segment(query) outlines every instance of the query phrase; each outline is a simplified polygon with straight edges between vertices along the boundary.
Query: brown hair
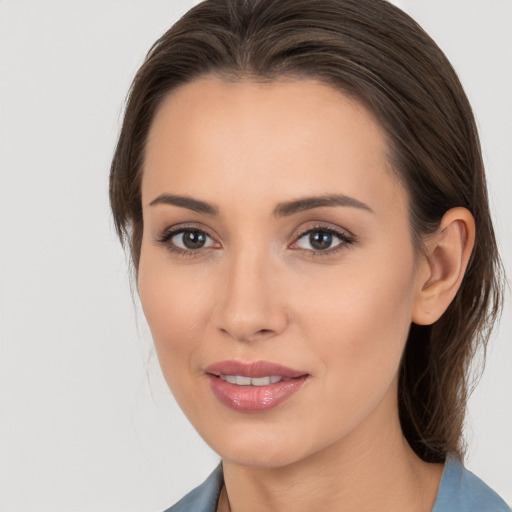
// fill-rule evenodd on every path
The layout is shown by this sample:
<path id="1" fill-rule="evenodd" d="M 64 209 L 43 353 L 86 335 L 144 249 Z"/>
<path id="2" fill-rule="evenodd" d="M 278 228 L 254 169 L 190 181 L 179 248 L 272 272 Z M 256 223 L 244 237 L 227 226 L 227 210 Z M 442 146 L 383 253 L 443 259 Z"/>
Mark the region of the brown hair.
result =
<path id="1" fill-rule="evenodd" d="M 129 96 L 122 128 L 111 167 L 110 196 L 115 225 L 122 242 L 128 245 L 135 273 L 138 267 L 143 227 L 140 185 L 146 140 L 152 120 L 162 100 L 175 88 L 207 74 L 214 74 L 226 80 L 251 80 L 272 81 L 283 77 L 316 79 L 354 97 L 371 111 L 388 134 L 391 165 L 409 194 L 411 227 L 415 246 L 421 249 L 421 237 L 435 230 L 447 209 L 459 206 L 469 209 L 475 218 L 477 230 L 476 242 L 466 274 L 457 295 L 443 316 L 431 326 L 412 325 L 401 364 L 398 400 L 401 424 L 405 437 L 418 455 L 426 461 L 443 461 L 449 451 L 463 456 L 462 429 L 468 395 L 471 389 L 470 364 L 477 350 L 486 346 L 489 332 L 500 310 L 502 295 L 501 266 L 489 211 L 484 172 L 477 130 L 470 105 L 454 70 L 441 50 L 413 19 L 384 0 L 207 0 L 194 7 L 154 44 L 134 80 Z"/>

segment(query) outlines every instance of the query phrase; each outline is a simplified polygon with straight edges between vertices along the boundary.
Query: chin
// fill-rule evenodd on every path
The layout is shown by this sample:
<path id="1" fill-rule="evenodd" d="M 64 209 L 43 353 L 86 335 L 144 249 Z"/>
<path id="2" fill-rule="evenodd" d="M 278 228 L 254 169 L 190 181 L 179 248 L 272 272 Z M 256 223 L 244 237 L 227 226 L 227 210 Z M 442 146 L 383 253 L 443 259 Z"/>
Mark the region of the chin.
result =
<path id="1" fill-rule="evenodd" d="M 207 438 L 204 439 L 222 459 L 241 466 L 260 468 L 280 468 L 295 463 L 309 455 L 309 447 L 313 452 L 313 447 L 305 446 L 304 440 L 298 438 L 288 429 L 284 429 L 279 433 L 260 430 L 249 432 L 244 435 L 237 433 L 228 434 L 225 438 L 212 440 Z"/>

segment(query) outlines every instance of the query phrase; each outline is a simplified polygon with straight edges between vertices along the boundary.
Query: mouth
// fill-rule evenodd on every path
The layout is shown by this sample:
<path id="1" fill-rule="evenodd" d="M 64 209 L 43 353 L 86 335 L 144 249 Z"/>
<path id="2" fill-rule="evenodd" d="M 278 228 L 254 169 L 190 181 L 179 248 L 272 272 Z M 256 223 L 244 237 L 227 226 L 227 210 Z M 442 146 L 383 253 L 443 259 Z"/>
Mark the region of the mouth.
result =
<path id="1" fill-rule="evenodd" d="M 229 383 L 234 384 L 240 386 L 264 386 L 272 384 L 275 384 L 284 380 L 284 377 L 280 376 L 268 376 L 253 378 L 247 376 L 241 375 L 219 375 L 220 379 Z"/>
<path id="2" fill-rule="evenodd" d="M 224 405 L 236 411 L 248 413 L 263 412 L 276 407 L 300 390 L 310 376 L 307 372 L 292 369 L 278 364 L 262 361 L 250 363 L 245 363 L 238 361 L 223 361 L 213 364 L 205 369 L 214 396 Z"/>

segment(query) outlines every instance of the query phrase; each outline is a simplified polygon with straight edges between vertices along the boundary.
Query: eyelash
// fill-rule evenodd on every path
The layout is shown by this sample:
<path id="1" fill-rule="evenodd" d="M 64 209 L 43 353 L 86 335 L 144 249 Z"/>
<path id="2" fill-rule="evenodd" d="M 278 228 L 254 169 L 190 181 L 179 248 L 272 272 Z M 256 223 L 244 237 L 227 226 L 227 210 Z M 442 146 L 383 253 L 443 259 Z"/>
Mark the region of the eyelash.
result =
<path id="1" fill-rule="evenodd" d="M 297 235 L 293 243 L 296 244 L 300 239 L 309 234 L 317 232 L 320 232 L 335 236 L 341 240 L 339 244 L 331 248 L 323 250 L 312 250 L 305 249 L 313 256 L 332 256 L 343 250 L 347 249 L 348 247 L 356 242 L 356 237 L 352 234 L 334 229 L 331 227 L 319 224 L 312 227 L 309 227 Z"/>
<path id="2" fill-rule="evenodd" d="M 311 233 L 320 232 L 335 236 L 342 241 L 334 247 L 323 250 L 303 249 L 308 252 L 313 256 L 330 256 L 336 254 L 342 250 L 346 249 L 357 241 L 355 236 L 332 228 L 332 227 L 319 224 L 302 231 L 296 236 L 292 245 L 297 243 L 302 238 Z M 193 257 L 200 256 L 203 248 L 185 250 L 170 243 L 170 240 L 175 236 L 182 233 L 191 232 L 202 233 L 212 240 L 214 239 L 209 235 L 207 231 L 193 226 L 181 226 L 177 228 L 166 230 L 162 235 L 158 237 L 156 241 L 172 253 L 181 256 Z"/>
<path id="3" fill-rule="evenodd" d="M 172 253 L 180 256 L 195 257 L 200 256 L 201 252 L 201 249 L 194 250 L 192 249 L 186 250 L 181 248 L 174 245 L 170 242 L 173 237 L 181 233 L 191 232 L 202 233 L 206 235 L 209 238 L 213 240 L 213 237 L 210 236 L 207 231 L 198 228 L 194 226 L 181 226 L 177 228 L 165 230 L 163 234 L 157 239 L 157 243 L 164 245 L 166 249 Z"/>

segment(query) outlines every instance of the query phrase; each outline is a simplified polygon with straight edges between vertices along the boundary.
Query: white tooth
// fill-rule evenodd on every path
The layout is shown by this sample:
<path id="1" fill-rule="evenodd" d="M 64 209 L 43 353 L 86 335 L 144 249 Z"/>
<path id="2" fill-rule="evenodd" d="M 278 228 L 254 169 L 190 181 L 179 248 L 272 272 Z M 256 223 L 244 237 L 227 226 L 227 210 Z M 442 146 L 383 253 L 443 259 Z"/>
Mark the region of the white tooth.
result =
<path id="1" fill-rule="evenodd" d="M 251 385 L 251 378 L 249 377 L 236 375 L 236 384 L 239 385 L 246 386 Z"/>
<path id="2" fill-rule="evenodd" d="M 254 386 L 260 386 L 269 385 L 271 381 L 270 382 L 270 377 L 266 376 L 267 377 L 256 378 L 252 378 L 251 380 L 251 384 Z"/>
<path id="3" fill-rule="evenodd" d="M 220 379 L 229 383 L 243 386 L 247 386 L 251 385 L 256 386 L 263 386 L 277 383 L 283 380 L 283 377 L 279 376 L 268 376 L 257 378 L 252 378 L 244 376 L 236 375 L 219 375 Z"/>

